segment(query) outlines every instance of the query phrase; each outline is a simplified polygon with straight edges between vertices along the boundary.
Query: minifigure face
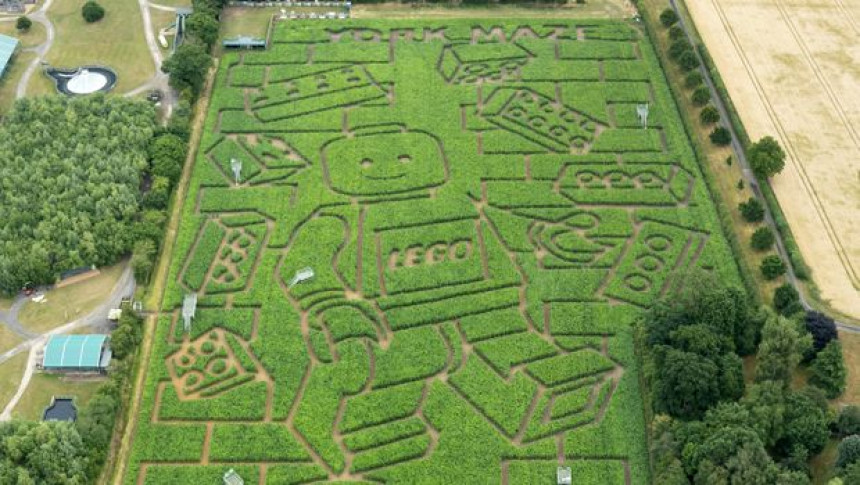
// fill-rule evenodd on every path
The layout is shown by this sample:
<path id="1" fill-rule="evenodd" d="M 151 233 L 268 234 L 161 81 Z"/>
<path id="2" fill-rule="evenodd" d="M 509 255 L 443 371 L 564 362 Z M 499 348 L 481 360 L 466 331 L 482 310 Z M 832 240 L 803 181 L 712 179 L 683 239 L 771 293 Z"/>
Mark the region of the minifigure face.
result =
<path id="1" fill-rule="evenodd" d="M 334 191 L 353 196 L 380 196 L 407 192 L 439 186 L 446 181 L 447 173 L 444 156 L 440 145 L 435 138 L 425 133 L 417 132 L 379 133 L 339 139 L 323 147 L 322 159 L 330 187 Z"/>

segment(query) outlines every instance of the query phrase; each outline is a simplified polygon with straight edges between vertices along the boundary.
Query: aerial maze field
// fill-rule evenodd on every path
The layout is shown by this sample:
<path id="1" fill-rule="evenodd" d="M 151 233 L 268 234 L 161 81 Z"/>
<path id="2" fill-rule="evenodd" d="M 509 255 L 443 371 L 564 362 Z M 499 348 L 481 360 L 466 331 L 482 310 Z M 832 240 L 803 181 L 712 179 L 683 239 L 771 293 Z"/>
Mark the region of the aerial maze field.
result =
<path id="1" fill-rule="evenodd" d="M 639 31 L 623 22 L 517 23 L 350 21 L 333 26 L 312 21 L 276 24 L 267 51 L 227 54 L 221 61 L 177 241 L 125 482 L 131 484 L 215 483 L 232 467 L 249 483 L 292 484 L 342 480 L 376 483 L 554 483 L 557 465 L 571 466 L 576 484 L 644 484 L 649 482 L 643 409 L 631 322 L 693 267 L 704 268 L 733 283 L 738 280 L 737 269 L 652 47 Z M 185 294 L 199 294 L 198 310 L 188 333 L 180 310 Z M 636 105 L 649 104 L 648 128 L 642 128 Z M 293 284 L 295 274 L 311 267 L 314 278 Z M 242 164 L 237 182 L 232 160 Z"/>

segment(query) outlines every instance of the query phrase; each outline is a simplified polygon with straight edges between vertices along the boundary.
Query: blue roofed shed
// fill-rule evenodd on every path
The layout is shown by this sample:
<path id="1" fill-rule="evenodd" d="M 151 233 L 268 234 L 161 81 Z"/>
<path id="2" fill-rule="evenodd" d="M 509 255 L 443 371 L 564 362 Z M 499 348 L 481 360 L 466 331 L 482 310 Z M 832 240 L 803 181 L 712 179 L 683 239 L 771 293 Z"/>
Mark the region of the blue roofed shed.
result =
<path id="1" fill-rule="evenodd" d="M 103 371 L 108 367 L 111 357 L 111 351 L 108 347 L 108 335 L 92 334 L 90 335 L 58 335 L 50 337 L 45 349 L 42 365 L 45 370 L 53 370 L 87 372 L 94 372 Z"/>
<path id="2" fill-rule="evenodd" d="M 0 35 L 0 75 L 5 72 L 6 68 L 14 53 L 19 43 L 18 39 L 4 35 Z"/>

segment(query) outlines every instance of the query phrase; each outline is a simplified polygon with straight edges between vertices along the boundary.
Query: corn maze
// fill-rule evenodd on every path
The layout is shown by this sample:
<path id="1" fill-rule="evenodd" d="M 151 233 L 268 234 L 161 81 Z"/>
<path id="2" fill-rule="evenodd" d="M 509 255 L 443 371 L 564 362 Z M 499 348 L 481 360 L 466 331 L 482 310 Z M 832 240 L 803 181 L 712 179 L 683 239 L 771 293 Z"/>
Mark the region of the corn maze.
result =
<path id="1" fill-rule="evenodd" d="M 736 282 L 737 270 L 653 50 L 637 29 L 623 22 L 599 21 L 541 24 L 354 20 L 327 27 L 320 22 L 276 24 L 268 50 L 226 55 L 222 58 L 182 220 L 125 484 L 218 483 L 225 470 L 233 468 L 249 483 L 294 484 L 333 481 L 376 483 L 554 483 L 557 465 L 570 466 L 575 484 L 649 484 L 643 413 L 631 325 L 636 316 L 672 287 L 682 272 L 699 267 Z M 186 334 L 180 315 L 181 298 L 192 291 L 199 295 L 197 315 Z M 296 283 L 295 274 L 310 266 L 314 278 Z M 648 104 L 647 127 L 643 127 L 636 106 Z M 235 159 L 242 163 L 240 177 L 232 171 Z"/>

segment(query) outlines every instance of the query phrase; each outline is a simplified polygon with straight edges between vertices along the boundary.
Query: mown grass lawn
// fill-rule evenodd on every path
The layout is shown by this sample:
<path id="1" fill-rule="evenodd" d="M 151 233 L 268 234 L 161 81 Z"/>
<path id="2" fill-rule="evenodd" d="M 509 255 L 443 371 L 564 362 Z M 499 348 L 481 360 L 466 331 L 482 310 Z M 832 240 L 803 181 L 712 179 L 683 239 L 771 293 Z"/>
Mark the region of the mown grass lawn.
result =
<path id="1" fill-rule="evenodd" d="M 105 379 L 100 377 L 88 378 L 69 378 L 61 375 L 36 373 L 32 378 L 21 399 L 16 406 L 12 413 L 15 418 L 30 420 L 41 420 L 45 407 L 50 404 L 52 396 L 74 397 L 78 411 L 89 401 Z"/>
<path id="2" fill-rule="evenodd" d="M 43 333 L 87 314 L 94 308 L 100 304 L 111 291 L 122 273 L 125 265 L 122 263 L 103 269 L 100 274 L 87 280 L 47 292 L 44 303 L 27 302 L 21 310 L 19 320 L 29 329 L 34 332 Z"/>
<path id="3" fill-rule="evenodd" d="M 145 41 L 142 18 L 138 3 L 134 0 L 115 0 L 103 3 L 106 13 L 102 20 L 88 25 L 83 19 L 80 10 L 82 2 L 75 0 L 55 0 L 48 12 L 48 16 L 56 28 L 56 40 L 47 55 L 47 62 L 56 67 L 74 67 L 86 64 L 97 64 L 107 66 L 115 70 L 119 78 L 114 92 L 121 93 L 131 90 L 142 84 L 155 74 L 155 68 Z M 38 94 L 42 90 L 37 86 L 31 94 Z"/>

